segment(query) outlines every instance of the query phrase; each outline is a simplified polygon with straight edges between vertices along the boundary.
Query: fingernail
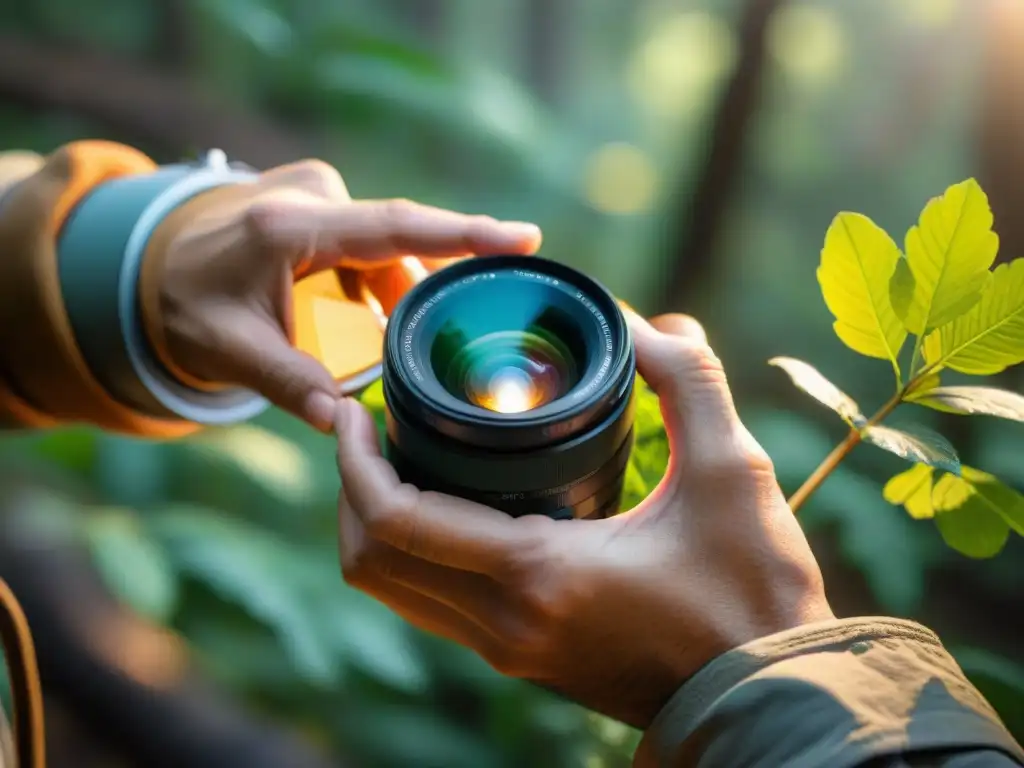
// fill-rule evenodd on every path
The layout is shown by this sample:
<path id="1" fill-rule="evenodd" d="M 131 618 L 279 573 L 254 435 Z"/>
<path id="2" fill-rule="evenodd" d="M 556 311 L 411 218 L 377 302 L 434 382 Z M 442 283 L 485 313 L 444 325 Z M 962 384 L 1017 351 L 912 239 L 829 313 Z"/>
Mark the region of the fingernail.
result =
<path id="1" fill-rule="evenodd" d="M 327 393 L 317 390 L 309 395 L 306 402 L 306 416 L 309 422 L 323 431 L 329 432 L 335 419 L 335 399 Z"/>
<path id="2" fill-rule="evenodd" d="M 540 228 L 534 224 L 526 222 L 506 222 L 505 229 L 508 234 L 518 240 L 528 240 L 532 241 L 541 239 L 542 234 Z"/>
<path id="3" fill-rule="evenodd" d="M 651 320 L 653 326 L 663 333 L 684 337 L 700 343 L 707 343 L 706 332 L 698 321 L 693 317 L 677 313 L 658 316 Z"/>

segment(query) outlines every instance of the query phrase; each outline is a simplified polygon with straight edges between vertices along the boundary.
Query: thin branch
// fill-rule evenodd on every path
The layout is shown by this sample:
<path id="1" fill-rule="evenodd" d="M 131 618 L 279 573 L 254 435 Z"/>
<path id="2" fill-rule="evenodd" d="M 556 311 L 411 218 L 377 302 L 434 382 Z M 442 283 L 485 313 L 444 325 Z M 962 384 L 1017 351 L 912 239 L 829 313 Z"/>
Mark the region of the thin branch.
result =
<path id="1" fill-rule="evenodd" d="M 844 440 L 838 444 L 801 486 L 787 501 L 792 511 L 795 515 L 813 493 L 817 490 L 848 455 L 863 441 L 863 430 L 879 424 L 901 403 L 906 392 L 910 390 L 912 385 L 908 385 L 897 393 L 876 412 L 861 429 L 852 428 Z"/>

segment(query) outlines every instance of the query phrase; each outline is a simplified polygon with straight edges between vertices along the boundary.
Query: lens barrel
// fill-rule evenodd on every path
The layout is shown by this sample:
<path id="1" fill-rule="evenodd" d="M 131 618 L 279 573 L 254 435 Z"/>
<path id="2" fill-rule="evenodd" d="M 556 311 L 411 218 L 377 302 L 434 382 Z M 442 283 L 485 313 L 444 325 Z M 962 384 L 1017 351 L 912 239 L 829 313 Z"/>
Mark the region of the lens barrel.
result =
<path id="1" fill-rule="evenodd" d="M 392 312 L 386 332 L 383 368 L 388 457 L 404 482 L 480 502 L 515 516 L 540 513 L 557 519 L 605 517 L 618 511 L 633 438 L 635 355 L 626 321 L 613 296 L 596 281 L 562 264 L 538 257 L 491 256 L 463 260 L 429 276 L 412 289 Z"/>

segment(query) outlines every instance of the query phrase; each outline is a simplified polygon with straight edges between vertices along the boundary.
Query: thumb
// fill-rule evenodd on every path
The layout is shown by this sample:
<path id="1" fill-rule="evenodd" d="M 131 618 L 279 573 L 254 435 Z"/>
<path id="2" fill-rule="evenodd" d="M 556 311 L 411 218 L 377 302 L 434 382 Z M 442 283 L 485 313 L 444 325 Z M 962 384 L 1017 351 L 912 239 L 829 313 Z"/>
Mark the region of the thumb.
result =
<path id="1" fill-rule="evenodd" d="M 227 372 L 234 383 L 257 392 L 275 405 L 301 419 L 320 431 L 329 432 L 333 429 L 334 415 L 339 397 L 337 384 L 327 369 L 312 356 L 293 347 L 277 327 L 260 328 L 253 332 L 251 326 L 248 332 L 233 333 L 222 341 L 223 356 L 230 361 Z"/>
<path id="2" fill-rule="evenodd" d="M 638 372 L 658 395 L 672 448 L 680 450 L 688 463 L 730 461 L 748 449 L 751 438 L 739 419 L 721 362 L 708 345 L 704 332 L 697 321 L 684 315 L 665 315 L 648 322 L 631 311 L 626 313 L 636 350 Z"/>

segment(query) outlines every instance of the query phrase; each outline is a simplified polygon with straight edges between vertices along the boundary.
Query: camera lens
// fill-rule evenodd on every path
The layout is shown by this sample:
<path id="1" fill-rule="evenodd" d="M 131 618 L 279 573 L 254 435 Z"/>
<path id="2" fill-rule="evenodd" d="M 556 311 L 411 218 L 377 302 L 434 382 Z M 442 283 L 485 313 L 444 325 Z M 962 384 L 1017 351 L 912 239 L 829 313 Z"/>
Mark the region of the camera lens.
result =
<path id="1" fill-rule="evenodd" d="M 614 513 L 619 505 L 632 440 L 635 357 L 625 320 L 614 298 L 599 283 L 568 267 L 539 257 L 493 256 L 460 261 L 428 277 L 405 296 L 391 315 L 386 332 L 383 377 L 387 424 L 387 455 L 403 480 L 426 490 L 435 490 L 477 501 L 515 515 L 542 514 L 557 518 L 598 518 Z"/>

